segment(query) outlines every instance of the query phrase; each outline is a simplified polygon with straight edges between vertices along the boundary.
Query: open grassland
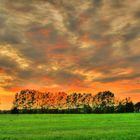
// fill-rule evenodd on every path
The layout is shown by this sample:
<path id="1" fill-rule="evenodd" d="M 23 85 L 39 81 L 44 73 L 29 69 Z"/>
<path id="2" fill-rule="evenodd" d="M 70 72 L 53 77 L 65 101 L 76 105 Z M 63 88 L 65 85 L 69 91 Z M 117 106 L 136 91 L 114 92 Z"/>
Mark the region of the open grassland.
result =
<path id="1" fill-rule="evenodd" d="M 140 140 L 140 114 L 136 113 L 138 114 L 132 113 L 134 114 L 43 114 L 21 115 L 23 114 L 17 115 L 0 115 L 0 140 L 50 140 L 48 139 L 55 140 L 60 140 L 58 139 L 67 140 Z"/>

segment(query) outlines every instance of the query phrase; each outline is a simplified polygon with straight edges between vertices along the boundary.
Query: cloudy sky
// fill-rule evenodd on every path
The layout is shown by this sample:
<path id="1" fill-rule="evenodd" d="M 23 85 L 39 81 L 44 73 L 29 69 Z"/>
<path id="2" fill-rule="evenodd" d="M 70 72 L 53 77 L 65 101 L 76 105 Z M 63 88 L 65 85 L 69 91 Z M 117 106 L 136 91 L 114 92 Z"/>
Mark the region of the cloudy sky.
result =
<path id="1" fill-rule="evenodd" d="M 9 98 L 17 91 L 28 88 L 40 90 L 59 91 L 71 92 L 75 91 L 80 92 L 90 92 L 95 93 L 104 90 L 110 90 L 112 91 L 121 97 L 129 96 L 134 100 L 140 99 L 140 0 L 0 0 L 0 93 L 2 100 L 5 96 L 5 102 L 9 102 Z"/>

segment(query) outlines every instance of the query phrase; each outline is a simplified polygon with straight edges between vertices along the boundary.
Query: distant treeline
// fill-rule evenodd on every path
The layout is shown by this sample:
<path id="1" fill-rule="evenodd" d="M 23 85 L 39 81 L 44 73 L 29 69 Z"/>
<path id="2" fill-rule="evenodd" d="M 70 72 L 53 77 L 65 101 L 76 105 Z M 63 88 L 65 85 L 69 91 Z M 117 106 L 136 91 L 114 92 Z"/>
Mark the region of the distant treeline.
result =
<path id="1" fill-rule="evenodd" d="M 117 113 L 136 112 L 140 112 L 140 102 L 134 104 L 129 97 L 122 100 L 117 99 L 114 94 L 110 91 L 106 91 L 100 92 L 95 95 L 94 95 L 90 93 L 86 93 L 80 94 L 82 93 L 76 93 L 68 94 L 64 92 L 53 93 L 47 92 L 41 92 L 34 90 L 23 90 L 21 91 L 15 95 L 15 98 L 13 103 L 13 107 L 11 111 L 11 113 Z"/>

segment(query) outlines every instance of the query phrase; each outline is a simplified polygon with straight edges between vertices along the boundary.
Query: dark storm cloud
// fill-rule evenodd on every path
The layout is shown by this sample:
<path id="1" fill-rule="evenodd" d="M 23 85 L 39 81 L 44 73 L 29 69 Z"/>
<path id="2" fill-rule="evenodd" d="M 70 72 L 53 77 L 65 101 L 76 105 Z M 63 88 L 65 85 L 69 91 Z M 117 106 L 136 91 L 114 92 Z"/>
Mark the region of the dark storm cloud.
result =
<path id="1" fill-rule="evenodd" d="M 140 26 L 139 25 L 135 25 L 137 26 L 130 28 L 132 27 L 127 27 L 129 28 L 126 33 L 125 32 L 123 36 L 127 42 L 128 41 L 129 41 L 134 39 L 140 36 Z"/>
<path id="2" fill-rule="evenodd" d="M 113 5 L 113 8 L 120 8 L 125 6 L 125 1 L 119 0 L 112 0 L 114 1 L 110 0 L 109 0 L 112 7 Z"/>
<path id="3" fill-rule="evenodd" d="M 7 25 L 7 17 L 8 15 L 2 12 L 0 15 L 0 29 L 1 27 L 0 34 L 0 43 L 7 43 L 14 44 L 21 43 L 21 41 L 20 36 L 19 36 L 17 31 L 16 30 L 9 27 L 9 25 Z"/>
<path id="4" fill-rule="evenodd" d="M 16 68 L 17 70 L 17 64 L 14 62 L 12 62 L 14 61 L 9 58 L 2 56 L 0 56 L 0 67 L 1 67 L 7 70 L 12 72 L 13 69 L 13 72 Z"/>
<path id="5" fill-rule="evenodd" d="M 17 33 L 13 31 L 5 30 L 6 31 L 2 34 L 0 34 L 0 43 L 5 43 L 16 44 L 21 43 L 21 39 L 17 34 Z"/>
<path id="6" fill-rule="evenodd" d="M 73 74 L 72 72 L 64 70 L 55 70 L 57 71 L 53 71 L 47 75 L 49 76 L 58 84 L 66 85 L 65 84 L 67 85 L 68 84 L 73 84 L 73 82 L 78 81 L 82 81 L 86 78 L 85 77 L 79 74 Z"/>
<path id="7" fill-rule="evenodd" d="M 5 25 L 6 20 L 5 16 L 1 13 L 0 18 L 0 26 L 2 29 Z"/>
<path id="8" fill-rule="evenodd" d="M 98 7 L 102 5 L 103 1 L 104 0 L 92 0 L 93 4 L 94 5 L 96 6 L 94 7 Z"/>
<path id="9" fill-rule="evenodd" d="M 35 34 L 33 37 L 35 38 L 32 39 L 37 40 L 35 39 L 42 41 L 40 40 L 44 40 L 48 42 L 48 43 L 55 44 L 58 40 L 58 36 L 59 38 L 58 33 L 58 32 L 51 24 L 43 26 L 38 23 L 34 22 L 30 24 L 28 28 L 28 32 L 34 34 Z M 45 30 L 49 32 L 48 34 L 50 34 L 46 37 L 47 36 L 43 36 L 45 35 L 38 32 Z M 39 35 L 37 36 L 36 34 L 37 34 Z M 36 37 L 34 37 L 35 35 L 36 35 Z"/>
<path id="10" fill-rule="evenodd" d="M 35 47 L 37 46 L 29 47 L 31 46 L 25 46 L 27 47 L 22 47 L 20 50 L 24 56 L 25 57 L 30 60 L 34 62 L 32 63 L 37 63 L 35 64 L 41 63 L 45 63 L 46 62 L 47 64 L 47 58 L 46 54 L 44 50 L 40 48 Z"/>
<path id="11" fill-rule="evenodd" d="M 134 15 L 136 18 L 140 18 L 140 10 L 139 10 L 135 12 Z"/>
<path id="12" fill-rule="evenodd" d="M 32 76 L 36 76 L 35 75 L 33 71 L 33 69 L 28 69 L 26 70 L 18 70 L 17 75 L 20 79 L 29 79 L 34 77 Z"/>
<path id="13" fill-rule="evenodd" d="M 131 56 L 127 58 L 128 62 L 130 62 L 132 64 L 139 63 L 140 61 L 140 55 L 134 55 L 136 56 Z"/>
<path id="14" fill-rule="evenodd" d="M 105 83 L 117 81 L 122 80 L 132 80 L 136 78 L 140 77 L 140 73 L 138 73 L 134 74 L 128 75 L 130 74 L 126 75 L 122 75 L 116 76 L 111 77 L 113 76 L 102 78 L 98 78 L 93 80 L 95 81 Z"/>
<path id="15" fill-rule="evenodd" d="M 89 55 L 84 57 L 83 59 L 80 59 L 79 63 L 79 67 L 83 68 L 84 69 L 90 70 L 91 69 L 97 69 L 99 68 L 107 65 L 108 66 L 114 64 L 114 60 L 112 59 L 112 55 L 113 49 L 111 47 L 107 46 L 106 47 L 95 49 L 93 52 L 91 47 L 91 49 L 89 53 L 88 53 Z"/>
<path id="16" fill-rule="evenodd" d="M 36 9 L 32 3 L 36 1 L 36 0 L 35 1 L 33 0 L 27 1 L 29 0 L 21 0 L 23 1 L 19 0 L 15 0 L 17 1 L 13 0 L 9 1 L 10 0 L 2 0 L 6 3 L 5 4 L 7 7 L 8 8 L 12 10 L 14 10 L 18 12 L 24 12 L 24 13 L 28 12 L 32 12 L 33 10 L 37 10 Z"/>

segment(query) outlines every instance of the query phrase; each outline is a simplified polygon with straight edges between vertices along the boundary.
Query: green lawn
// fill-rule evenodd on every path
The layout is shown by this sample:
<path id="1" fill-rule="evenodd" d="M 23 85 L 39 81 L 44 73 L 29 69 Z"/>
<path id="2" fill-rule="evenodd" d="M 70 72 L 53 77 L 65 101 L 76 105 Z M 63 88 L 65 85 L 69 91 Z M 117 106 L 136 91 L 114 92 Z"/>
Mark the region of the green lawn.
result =
<path id="1" fill-rule="evenodd" d="M 55 140 L 60 140 L 58 139 L 67 140 L 121 140 L 140 140 L 140 114 L 58 114 L 37 114 L 35 115 L 0 115 L 0 140 L 50 140 L 48 139 Z"/>

